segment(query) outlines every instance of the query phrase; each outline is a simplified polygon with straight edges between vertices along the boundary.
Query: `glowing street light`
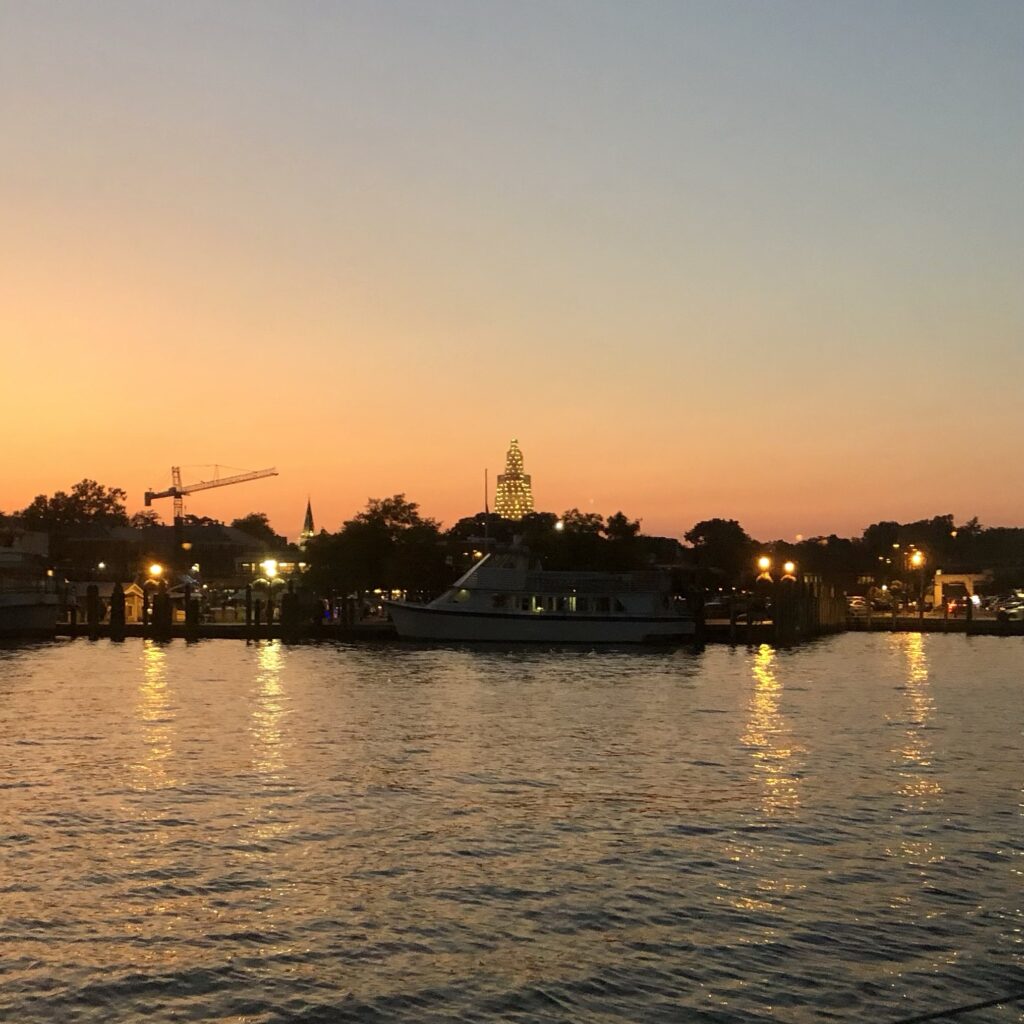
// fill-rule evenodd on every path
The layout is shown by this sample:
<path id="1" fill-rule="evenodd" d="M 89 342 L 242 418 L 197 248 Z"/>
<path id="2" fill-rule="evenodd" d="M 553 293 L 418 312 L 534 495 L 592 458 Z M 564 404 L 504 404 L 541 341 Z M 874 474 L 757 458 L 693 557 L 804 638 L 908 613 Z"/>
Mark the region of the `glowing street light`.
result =
<path id="1" fill-rule="evenodd" d="M 761 572 L 767 572 L 771 566 L 771 560 L 767 555 L 762 555 L 757 560 L 757 566 Z"/>
<path id="2" fill-rule="evenodd" d="M 277 576 L 278 570 L 278 562 L 274 559 L 268 559 L 260 563 L 260 564 L 267 578 L 272 579 Z"/>
<path id="3" fill-rule="evenodd" d="M 915 568 L 920 568 L 924 563 L 925 559 L 923 553 L 915 550 L 910 557 L 910 563 Z"/>
<path id="4" fill-rule="evenodd" d="M 560 532 L 564 531 L 565 527 L 565 523 L 562 519 L 558 519 L 554 525 L 554 529 Z"/>
<path id="5" fill-rule="evenodd" d="M 153 563 L 148 567 L 148 572 L 151 577 L 155 579 L 160 578 L 162 575 L 164 570 L 162 565 L 158 563 Z"/>
<path id="6" fill-rule="evenodd" d="M 793 579 L 795 578 L 796 564 L 790 560 L 783 563 L 784 578 Z"/>

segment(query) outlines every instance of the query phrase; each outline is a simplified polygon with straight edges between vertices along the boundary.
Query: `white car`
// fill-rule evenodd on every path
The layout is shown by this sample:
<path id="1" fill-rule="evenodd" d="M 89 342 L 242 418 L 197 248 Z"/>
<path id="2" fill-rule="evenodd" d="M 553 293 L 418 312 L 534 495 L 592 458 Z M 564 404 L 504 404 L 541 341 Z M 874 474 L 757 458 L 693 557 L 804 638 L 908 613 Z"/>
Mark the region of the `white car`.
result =
<path id="1" fill-rule="evenodd" d="M 997 612 L 996 617 L 998 621 L 1024 621 L 1024 602 L 1007 602 L 1002 604 Z"/>

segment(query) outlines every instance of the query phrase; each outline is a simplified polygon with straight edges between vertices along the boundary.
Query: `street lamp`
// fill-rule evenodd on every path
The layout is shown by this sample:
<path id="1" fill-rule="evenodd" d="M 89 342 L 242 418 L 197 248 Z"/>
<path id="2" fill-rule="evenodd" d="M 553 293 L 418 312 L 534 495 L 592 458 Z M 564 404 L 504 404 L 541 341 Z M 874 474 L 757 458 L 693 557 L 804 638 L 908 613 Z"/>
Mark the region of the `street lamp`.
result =
<path id="1" fill-rule="evenodd" d="M 911 567 L 919 571 L 917 605 L 918 603 L 918 617 L 923 619 L 924 609 L 925 576 L 924 567 L 926 560 L 924 553 L 916 549 L 910 555 L 908 560 Z"/>
<path id="2" fill-rule="evenodd" d="M 278 563 L 276 559 L 268 558 L 258 564 L 263 572 L 263 576 L 259 577 L 254 581 L 258 584 L 262 583 L 267 585 L 267 605 L 268 625 L 271 624 L 273 591 L 273 586 L 278 583 L 283 583 L 284 581 L 278 578 Z"/>
<path id="3" fill-rule="evenodd" d="M 154 562 L 149 566 L 148 570 L 149 576 L 155 580 L 158 580 L 162 575 L 164 570 L 162 565 Z"/>

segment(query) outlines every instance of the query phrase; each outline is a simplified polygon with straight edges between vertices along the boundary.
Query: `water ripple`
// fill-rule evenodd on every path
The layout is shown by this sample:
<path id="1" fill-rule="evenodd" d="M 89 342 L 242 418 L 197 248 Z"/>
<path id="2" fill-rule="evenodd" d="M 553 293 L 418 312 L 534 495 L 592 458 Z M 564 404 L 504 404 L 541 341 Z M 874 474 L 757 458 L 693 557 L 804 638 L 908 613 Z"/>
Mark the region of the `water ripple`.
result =
<path id="1" fill-rule="evenodd" d="M 787 1022 L 888 1020 L 1024 985 L 1024 709 L 1019 642 L 1013 639 L 857 634 L 784 652 L 768 648 L 643 653 L 283 646 L 277 643 L 64 643 L 0 651 L 0 851 L 0 1019 L 19 1022 L 367 1022 Z M 1019 1005 L 975 1015 L 971 1024 L 1023 1020 Z"/>

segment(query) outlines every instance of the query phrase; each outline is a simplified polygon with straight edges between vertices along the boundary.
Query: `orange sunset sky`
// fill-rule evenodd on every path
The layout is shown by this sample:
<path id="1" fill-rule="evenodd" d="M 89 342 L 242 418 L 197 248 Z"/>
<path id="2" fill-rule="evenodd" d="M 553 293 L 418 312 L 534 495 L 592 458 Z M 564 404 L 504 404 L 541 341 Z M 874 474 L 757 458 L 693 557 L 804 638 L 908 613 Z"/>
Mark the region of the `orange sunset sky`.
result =
<path id="1" fill-rule="evenodd" d="M 500 473 L 510 437 L 519 438 L 539 509 L 625 510 L 649 532 L 679 536 L 700 518 L 730 516 L 760 538 L 859 533 L 871 521 L 949 513 L 995 525 L 1023 525 L 1024 239 L 1024 6 L 1010 3 L 438 3 L 6 3 L 0 11 L 0 343 L 2 368 L 0 509 L 9 512 L 85 476 L 127 489 L 131 512 L 181 464 L 187 482 L 210 474 L 203 464 L 279 469 L 280 477 L 194 496 L 187 511 L 229 519 L 258 509 L 294 538 L 309 494 L 319 526 L 334 529 L 372 497 L 402 492 L 445 524 L 481 509 L 483 468 Z"/>

